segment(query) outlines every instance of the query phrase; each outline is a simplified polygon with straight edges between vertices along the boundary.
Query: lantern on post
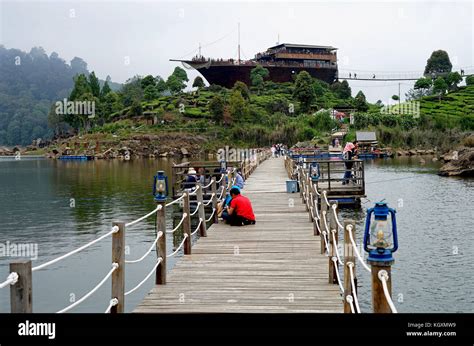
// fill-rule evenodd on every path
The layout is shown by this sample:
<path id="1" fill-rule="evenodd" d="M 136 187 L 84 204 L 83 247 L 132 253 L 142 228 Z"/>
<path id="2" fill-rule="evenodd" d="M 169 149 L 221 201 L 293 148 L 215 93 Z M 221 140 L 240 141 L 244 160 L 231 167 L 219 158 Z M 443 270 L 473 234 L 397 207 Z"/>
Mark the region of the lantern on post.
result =
<path id="1" fill-rule="evenodd" d="M 367 214 L 364 236 L 364 250 L 369 253 L 367 261 L 371 266 L 372 282 L 372 304 L 374 313 L 388 313 L 392 311 L 389 301 L 385 295 L 387 291 L 391 298 L 392 283 L 391 272 L 391 267 L 394 262 L 393 253 L 397 251 L 398 247 L 398 240 L 395 210 L 388 207 L 387 203 L 381 201 L 376 203 L 374 207 L 368 209 Z M 390 214 L 391 222 L 387 219 Z"/>
<path id="2" fill-rule="evenodd" d="M 154 177 L 153 192 L 154 198 L 156 202 L 164 202 L 167 198 L 169 192 L 168 189 L 168 177 L 166 176 L 164 171 L 158 171 L 156 175 Z"/>
<path id="3" fill-rule="evenodd" d="M 369 253 L 368 262 L 384 262 L 390 264 L 394 261 L 392 254 L 398 250 L 398 240 L 395 210 L 388 207 L 387 203 L 383 202 L 377 202 L 374 207 L 368 209 L 367 214 L 364 236 L 364 250 Z M 388 218 L 389 214 L 391 217 L 391 222 L 389 222 Z"/>

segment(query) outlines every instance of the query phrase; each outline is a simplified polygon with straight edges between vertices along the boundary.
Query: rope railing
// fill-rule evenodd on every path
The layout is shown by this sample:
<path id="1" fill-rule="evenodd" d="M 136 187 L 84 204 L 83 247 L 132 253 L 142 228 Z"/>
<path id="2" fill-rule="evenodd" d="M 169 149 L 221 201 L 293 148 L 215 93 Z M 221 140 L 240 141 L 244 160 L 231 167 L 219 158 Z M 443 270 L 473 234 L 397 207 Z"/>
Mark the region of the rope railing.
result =
<path id="1" fill-rule="evenodd" d="M 161 210 L 162 206 L 163 205 L 158 205 L 157 208 L 156 208 L 149 213 L 131 222 L 125 224 L 126 227 L 129 227 L 136 224 L 149 217 L 152 215 L 154 215 L 157 211 Z"/>
<path id="2" fill-rule="evenodd" d="M 201 225 L 203 221 L 203 219 L 200 219 L 200 220 L 196 228 L 191 234 L 191 236 L 195 235 L 199 230 Z"/>
<path id="3" fill-rule="evenodd" d="M 125 260 L 125 263 L 129 264 L 141 262 L 144 258 L 146 258 L 151 251 L 155 248 L 156 244 L 161 237 L 163 236 L 163 232 L 159 231 L 161 232 L 158 232 L 157 236 L 149 248 L 145 253 L 143 256 L 138 259 L 134 260 Z"/>
<path id="4" fill-rule="evenodd" d="M 19 277 L 17 273 L 15 272 L 11 272 L 7 277 L 7 278 L 4 282 L 0 284 L 0 289 L 6 287 L 10 285 L 15 285 L 18 280 Z"/>
<path id="5" fill-rule="evenodd" d="M 181 243 L 176 250 L 172 253 L 168 255 L 165 256 L 168 258 L 172 257 L 177 254 L 179 250 L 183 247 L 184 243 L 188 236 L 188 234 L 184 234 L 184 235 L 183 239 Z"/>
<path id="6" fill-rule="evenodd" d="M 355 253 L 360 262 L 367 271 L 371 272 L 371 270 L 367 265 L 360 254 L 360 253 L 354 240 L 352 233 L 352 225 L 348 225 L 347 228 L 349 236 L 351 242 Z"/>
<path id="7" fill-rule="evenodd" d="M 111 299 L 107 308 L 105 311 L 105 313 L 110 313 L 111 310 L 113 306 L 119 305 L 118 304 L 119 302 L 117 298 L 112 298 L 114 299 Z"/>
<path id="8" fill-rule="evenodd" d="M 339 285 L 340 290 L 343 295 L 344 293 L 344 288 L 343 288 L 339 274 L 338 264 L 338 260 L 337 257 L 333 256 L 331 259 L 334 263 L 335 267 L 335 271 L 338 285 Z"/>
<path id="9" fill-rule="evenodd" d="M 332 205 L 332 209 L 334 217 L 334 218 L 339 228 L 342 230 L 344 229 L 344 227 L 339 221 L 337 213 L 337 205 L 335 204 Z"/>
<path id="10" fill-rule="evenodd" d="M 189 192 L 189 196 L 193 196 L 196 195 L 197 191 L 200 189 L 200 185 L 198 185 L 194 188 L 193 188 L 191 192 Z"/>
<path id="11" fill-rule="evenodd" d="M 219 197 L 217 198 L 220 200 L 222 200 L 222 196 L 223 198 L 224 193 L 226 190 L 223 186 Z"/>
<path id="12" fill-rule="evenodd" d="M 113 226 L 111 231 L 92 241 L 78 248 L 52 260 L 32 268 L 32 272 L 43 269 L 44 268 L 60 261 L 66 258 L 87 248 L 91 246 L 105 238 L 115 233 L 119 230 L 117 226 Z"/>
<path id="13" fill-rule="evenodd" d="M 184 192 L 180 197 L 166 204 L 165 206 L 168 207 L 179 202 L 180 201 L 185 197 L 185 196 Z M 161 206 L 160 204 L 159 206 Z"/>
<path id="14" fill-rule="evenodd" d="M 118 269 L 119 267 L 118 263 L 112 263 L 112 268 L 102 280 L 91 290 L 77 301 L 65 308 L 57 312 L 58 313 L 63 313 L 68 311 L 80 304 L 88 298 L 98 290 L 107 280 L 112 275 L 114 271 Z"/>
<path id="15" fill-rule="evenodd" d="M 334 250 L 335 248 L 336 257 L 338 261 L 342 266 L 343 262 L 340 257 L 338 249 L 338 244 L 335 234 L 336 236 L 336 230 L 333 229 L 331 232 L 333 241 L 334 245 L 335 243 Z"/>
<path id="16" fill-rule="evenodd" d="M 213 208 L 213 210 L 211 214 L 208 219 L 204 220 L 207 222 L 211 221 L 216 211 L 216 208 Z"/>
<path id="17" fill-rule="evenodd" d="M 171 234 L 173 233 L 180 228 L 186 217 L 188 216 L 187 213 L 183 213 L 182 217 L 180 221 L 177 226 L 173 229 L 169 231 L 166 231 L 166 233 Z"/>
<path id="18" fill-rule="evenodd" d="M 360 308 L 356 291 L 357 289 L 355 283 L 353 268 L 354 268 L 354 263 L 348 261 L 346 265 L 349 267 L 351 284 L 353 300 L 355 301 L 355 306 L 358 314 L 359 312 L 360 314 Z"/>
<path id="19" fill-rule="evenodd" d="M 223 179 L 225 175 L 226 174 L 221 174 L 221 176 L 219 180 L 216 180 L 216 183 L 220 183 Z"/>
<path id="20" fill-rule="evenodd" d="M 199 208 L 201 204 L 201 202 L 197 202 L 199 203 L 196 205 L 196 208 L 194 212 L 190 213 L 190 216 L 194 216 L 199 210 Z"/>
<path id="21" fill-rule="evenodd" d="M 124 293 L 124 296 L 126 296 L 132 293 L 142 286 L 149 278 L 155 271 L 162 261 L 164 259 L 161 257 L 159 257 L 157 261 L 157 262 L 152 269 L 140 283 L 130 290 Z"/>
<path id="22" fill-rule="evenodd" d="M 207 200 L 207 202 L 202 204 L 205 206 L 211 205 L 209 204 L 212 203 L 213 201 L 212 197 L 213 198 L 215 195 L 215 193 L 212 193 L 209 200 Z"/>
<path id="23" fill-rule="evenodd" d="M 382 282 L 383 290 L 386 299 L 393 314 L 394 313 L 398 313 L 398 312 L 392 300 L 388 289 L 387 282 L 389 278 L 388 272 L 384 270 L 382 270 L 378 272 L 378 279 Z"/>
<path id="24" fill-rule="evenodd" d="M 215 179 L 211 179 L 211 180 L 208 185 L 202 186 L 203 189 L 209 188 L 212 184 L 214 180 Z"/>

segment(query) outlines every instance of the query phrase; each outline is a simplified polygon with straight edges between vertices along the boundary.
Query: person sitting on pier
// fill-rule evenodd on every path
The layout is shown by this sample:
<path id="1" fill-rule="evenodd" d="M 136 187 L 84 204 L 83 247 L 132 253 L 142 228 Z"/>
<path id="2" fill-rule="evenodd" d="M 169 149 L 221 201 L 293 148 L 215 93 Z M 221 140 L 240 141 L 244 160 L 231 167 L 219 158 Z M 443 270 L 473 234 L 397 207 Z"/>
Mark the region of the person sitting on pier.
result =
<path id="1" fill-rule="evenodd" d="M 198 180 L 196 175 L 197 173 L 194 168 L 191 167 L 188 171 L 188 174 L 184 183 L 183 184 L 183 188 L 186 189 L 191 189 L 195 188 L 196 184 Z"/>
<path id="2" fill-rule="evenodd" d="M 232 226 L 239 226 L 255 224 L 256 220 L 250 200 L 246 197 L 240 194 L 240 190 L 237 186 L 233 186 L 230 191 L 230 195 L 232 199 L 228 207 L 227 208 L 228 218 L 226 221 Z"/>
<path id="3" fill-rule="evenodd" d="M 346 170 L 345 169 L 342 185 L 345 185 L 349 183 L 349 179 L 353 178 L 352 177 L 352 169 L 354 162 L 352 161 L 354 158 L 356 154 L 357 146 L 357 141 L 353 142 L 355 143 L 350 142 L 346 143 L 343 152 L 344 163 Z"/>
<path id="4" fill-rule="evenodd" d="M 236 186 L 237 186 L 241 189 L 245 188 L 244 187 L 244 180 L 240 169 L 237 169 L 235 177 L 236 180 L 235 181 Z"/>

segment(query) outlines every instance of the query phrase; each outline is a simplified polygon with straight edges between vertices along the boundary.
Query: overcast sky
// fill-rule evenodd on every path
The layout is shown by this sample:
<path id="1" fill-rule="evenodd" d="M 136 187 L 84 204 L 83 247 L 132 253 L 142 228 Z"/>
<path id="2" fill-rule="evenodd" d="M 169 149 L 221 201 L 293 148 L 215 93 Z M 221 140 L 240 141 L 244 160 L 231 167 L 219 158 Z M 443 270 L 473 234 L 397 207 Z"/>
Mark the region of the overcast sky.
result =
<path id="1" fill-rule="evenodd" d="M 50 54 L 53 50 L 68 62 L 75 56 L 82 57 L 101 79 L 110 74 L 113 81 L 122 82 L 134 75 L 159 75 L 166 78 L 179 63 L 168 61 L 172 58 L 192 58 L 201 42 L 203 55 L 218 58 L 237 57 L 237 26 L 240 21 L 242 57 L 249 58 L 275 44 L 281 42 L 337 46 L 340 73 L 353 72 L 381 75 L 401 71 L 423 71 L 427 59 L 433 50 L 442 49 L 447 50 L 455 69 L 474 66 L 474 1 L 412 1 L 408 2 L 388 1 L 324 1 L 290 2 L 249 1 L 238 2 L 198 1 L 177 2 L 155 1 L 0 1 L 1 23 L 0 42 L 8 48 L 17 48 L 28 51 L 34 46 L 41 46 Z M 379 99 L 385 102 L 394 94 L 398 94 L 398 82 L 350 81 L 354 95 L 361 88 L 372 103 Z M 411 86 L 410 82 L 402 82 L 402 96 Z M 198 74 L 194 71 L 188 71 L 191 80 Z"/>

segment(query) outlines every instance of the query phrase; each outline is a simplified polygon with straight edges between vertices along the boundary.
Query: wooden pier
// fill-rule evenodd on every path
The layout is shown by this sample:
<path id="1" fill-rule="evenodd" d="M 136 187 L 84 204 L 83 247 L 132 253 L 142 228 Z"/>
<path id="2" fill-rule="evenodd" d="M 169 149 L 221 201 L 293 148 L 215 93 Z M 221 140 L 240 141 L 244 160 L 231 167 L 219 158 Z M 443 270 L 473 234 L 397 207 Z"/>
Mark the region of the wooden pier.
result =
<path id="1" fill-rule="evenodd" d="M 265 160 L 247 180 L 243 194 L 251 199 L 258 224 L 241 227 L 231 227 L 222 223 L 214 224 L 207 230 L 207 237 L 201 237 L 192 248 L 192 254 L 183 256 L 167 275 L 166 285 L 156 285 L 134 311 L 141 313 L 239 312 L 246 313 L 267 312 L 271 313 L 298 312 L 343 312 L 342 300 L 338 286 L 328 282 L 328 259 L 321 251 L 321 242 L 313 233 L 313 223 L 309 221 L 305 205 L 300 202 L 299 194 L 286 193 L 287 174 L 282 158 Z"/>

